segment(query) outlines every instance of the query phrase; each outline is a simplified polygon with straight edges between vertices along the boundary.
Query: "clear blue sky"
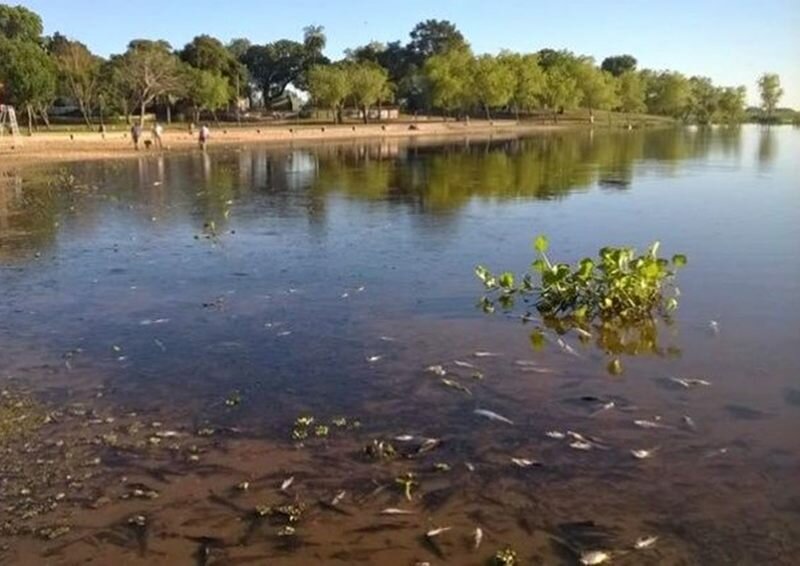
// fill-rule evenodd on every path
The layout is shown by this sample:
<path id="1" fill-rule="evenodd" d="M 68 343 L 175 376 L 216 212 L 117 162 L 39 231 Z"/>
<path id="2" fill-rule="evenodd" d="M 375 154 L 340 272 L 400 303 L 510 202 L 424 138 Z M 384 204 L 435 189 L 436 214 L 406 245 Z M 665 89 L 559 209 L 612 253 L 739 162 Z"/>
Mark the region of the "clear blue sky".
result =
<path id="1" fill-rule="evenodd" d="M 477 52 L 496 52 L 503 48 L 531 52 L 544 47 L 563 48 L 594 56 L 598 61 L 610 54 L 629 53 L 638 58 L 641 67 L 678 70 L 685 73 L 710 76 L 718 85 L 747 85 L 750 102 L 757 101 L 756 79 L 763 71 L 779 72 L 786 94 L 781 104 L 800 108 L 800 0 L 549 0 L 408 0 L 401 2 L 353 0 L 123 0 L 4 0 L 9 3 L 21 3 L 43 16 L 46 33 L 60 32 L 80 40 L 100 55 L 123 51 L 128 41 L 133 37 L 165 39 L 179 48 L 197 34 L 208 33 L 226 41 L 235 37 L 246 37 L 259 44 L 281 38 L 300 38 L 305 24 L 324 25 L 328 38 L 327 56 L 338 59 L 345 48 L 373 41 L 406 40 L 414 24 L 429 17 L 454 21 Z"/>

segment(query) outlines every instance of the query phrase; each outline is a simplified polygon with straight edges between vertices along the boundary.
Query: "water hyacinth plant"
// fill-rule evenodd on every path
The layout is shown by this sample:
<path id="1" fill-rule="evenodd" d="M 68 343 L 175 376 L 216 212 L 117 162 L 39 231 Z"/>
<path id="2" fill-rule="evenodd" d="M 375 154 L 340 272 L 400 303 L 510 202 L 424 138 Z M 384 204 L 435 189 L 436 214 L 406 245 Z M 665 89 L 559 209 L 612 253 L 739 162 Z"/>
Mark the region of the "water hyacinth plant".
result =
<path id="1" fill-rule="evenodd" d="M 678 254 L 673 256 L 671 261 L 657 257 L 659 243 L 655 242 L 644 254 L 638 255 L 632 247 L 605 247 L 600 250 L 598 259 L 584 258 L 575 266 L 565 263 L 552 263 L 547 254 L 549 243 L 545 236 L 540 235 L 533 242 L 538 256 L 531 266 L 532 272 L 526 274 L 520 279 L 509 271 L 496 275 L 480 265 L 474 271 L 490 294 L 482 299 L 483 309 L 491 313 L 497 304 L 507 310 L 513 308 L 516 300 L 521 297 L 527 302 L 532 301 L 542 316 L 559 319 L 568 319 L 577 325 L 588 324 L 595 320 L 620 324 L 636 323 L 649 320 L 656 314 L 666 316 L 678 306 L 678 289 L 673 285 L 676 271 L 687 263 L 686 255 Z"/>

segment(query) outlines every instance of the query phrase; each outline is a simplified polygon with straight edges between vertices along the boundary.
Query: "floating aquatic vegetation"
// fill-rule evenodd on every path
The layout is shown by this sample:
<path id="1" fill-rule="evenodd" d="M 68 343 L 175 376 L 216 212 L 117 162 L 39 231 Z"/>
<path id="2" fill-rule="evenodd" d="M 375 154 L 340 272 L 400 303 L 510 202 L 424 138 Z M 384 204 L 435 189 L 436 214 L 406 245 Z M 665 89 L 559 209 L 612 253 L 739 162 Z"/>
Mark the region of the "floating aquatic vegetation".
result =
<path id="1" fill-rule="evenodd" d="M 228 396 L 225 400 L 225 406 L 232 407 L 237 406 L 241 403 L 242 399 L 240 392 L 235 392 Z"/>
<path id="2" fill-rule="evenodd" d="M 315 427 L 314 432 L 315 436 L 320 437 L 327 437 L 329 433 L 329 427 L 325 425 L 319 425 Z"/>
<path id="3" fill-rule="evenodd" d="M 296 528 L 290 525 L 285 525 L 280 527 L 276 534 L 280 537 L 294 536 L 296 533 Z"/>
<path id="4" fill-rule="evenodd" d="M 497 566 L 516 566 L 518 563 L 517 552 L 510 547 L 505 548 L 497 551 L 493 557 L 492 563 Z"/>
<path id="5" fill-rule="evenodd" d="M 408 472 L 396 478 L 395 479 L 395 483 L 402 487 L 405 497 L 408 501 L 412 501 L 412 492 L 415 487 L 419 485 L 415 479 L 416 475 L 411 472 Z"/>
<path id="6" fill-rule="evenodd" d="M 346 417 L 336 417 L 331 420 L 332 425 L 336 427 L 342 428 L 347 426 L 348 422 Z"/>
<path id="7" fill-rule="evenodd" d="M 490 420 L 501 422 L 511 425 L 515 424 L 511 420 L 495 412 L 489 410 L 481 409 L 477 409 L 473 412 L 477 415 L 482 416 Z"/>
<path id="8" fill-rule="evenodd" d="M 371 458 L 371 459 L 382 460 L 393 458 L 397 455 L 397 451 L 391 443 L 381 440 L 373 439 L 372 442 L 366 445 L 363 450 L 364 454 Z"/>
<path id="9" fill-rule="evenodd" d="M 654 546 L 657 541 L 659 537 L 655 536 L 644 536 L 646 537 L 641 537 L 635 541 L 634 546 L 635 549 L 640 550 L 646 549 Z"/>
<path id="10" fill-rule="evenodd" d="M 583 566 L 594 566 L 608 562 L 611 558 L 611 554 L 605 551 L 589 551 L 580 554 L 579 561 Z"/>

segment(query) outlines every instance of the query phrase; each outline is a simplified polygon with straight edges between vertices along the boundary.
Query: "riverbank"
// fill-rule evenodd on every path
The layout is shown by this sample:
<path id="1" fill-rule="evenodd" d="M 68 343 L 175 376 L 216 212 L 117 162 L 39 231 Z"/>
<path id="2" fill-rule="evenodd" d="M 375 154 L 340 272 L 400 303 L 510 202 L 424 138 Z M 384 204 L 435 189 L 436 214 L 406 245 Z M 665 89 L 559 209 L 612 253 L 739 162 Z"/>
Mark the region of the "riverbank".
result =
<path id="1" fill-rule="evenodd" d="M 282 144 L 304 142 L 316 143 L 331 140 L 434 137 L 461 136 L 507 136 L 572 127 L 576 127 L 576 123 L 560 124 L 544 124 L 540 122 L 492 121 L 472 121 L 468 122 L 433 122 L 377 124 L 315 125 L 248 126 L 226 125 L 213 128 L 209 147 L 228 145 L 264 143 Z M 143 142 L 139 151 L 134 150 L 128 130 L 120 127 L 104 134 L 89 132 L 40 132 L 30 137 L 23 135 L 14 142 L 10 136 L 0 137 L 0 166 L 17 166 L 37 163 L 124 158 L 159 152 L 153 146 L 148 150 Z M 198 149 L 197 133 L 191 134 L 183 125 L 166 129 L 163 136 L 164 152 L 188 151 Z M 142 140 L 151 140 L 150 132 L 146 130 Z"/>

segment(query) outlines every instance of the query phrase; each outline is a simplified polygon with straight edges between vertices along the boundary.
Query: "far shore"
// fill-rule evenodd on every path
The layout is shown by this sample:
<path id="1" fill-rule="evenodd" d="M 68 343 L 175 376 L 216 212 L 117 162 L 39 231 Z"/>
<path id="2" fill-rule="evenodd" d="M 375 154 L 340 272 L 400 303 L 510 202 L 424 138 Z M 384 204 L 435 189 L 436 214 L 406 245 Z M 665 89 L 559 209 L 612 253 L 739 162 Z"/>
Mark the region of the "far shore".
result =
<path id="1" fill-rule="evenodd" d="M 218 127 L 211 126 L 211 136 L 208 146 L 209 150 L 221 146 L 252 144 L 292 144 L 298 142 L 314 143 L 360 139 L 477 136 L 483 137 L 500 136 L 504 137 L 560 129 L 581 127 L 574 122 L 559 123 L 521 122 L 510 120 L 473 120 L 469 122 L 403 122 L 378 124 L 310 125 L 250 125 L 222 124 Z M 103 136 L 95 132 L 40 131 L 30 137 L 24 134 L 16 138 L 16 145 L 9 134 L 0 138 L 0 168 L 45 163 L 124 158 L 195 150 L 199 151 L 196 129 L 192 135 L 185 124 L 176 124 L 165 128 L 163 138 L 164 150 L 160 151 L 152 145 L 148 150 L 143 141 L 152 139 L 149 125 L 145 125 L 139 152 L 134 149 L 127 126 L 119 125 Z"/>

